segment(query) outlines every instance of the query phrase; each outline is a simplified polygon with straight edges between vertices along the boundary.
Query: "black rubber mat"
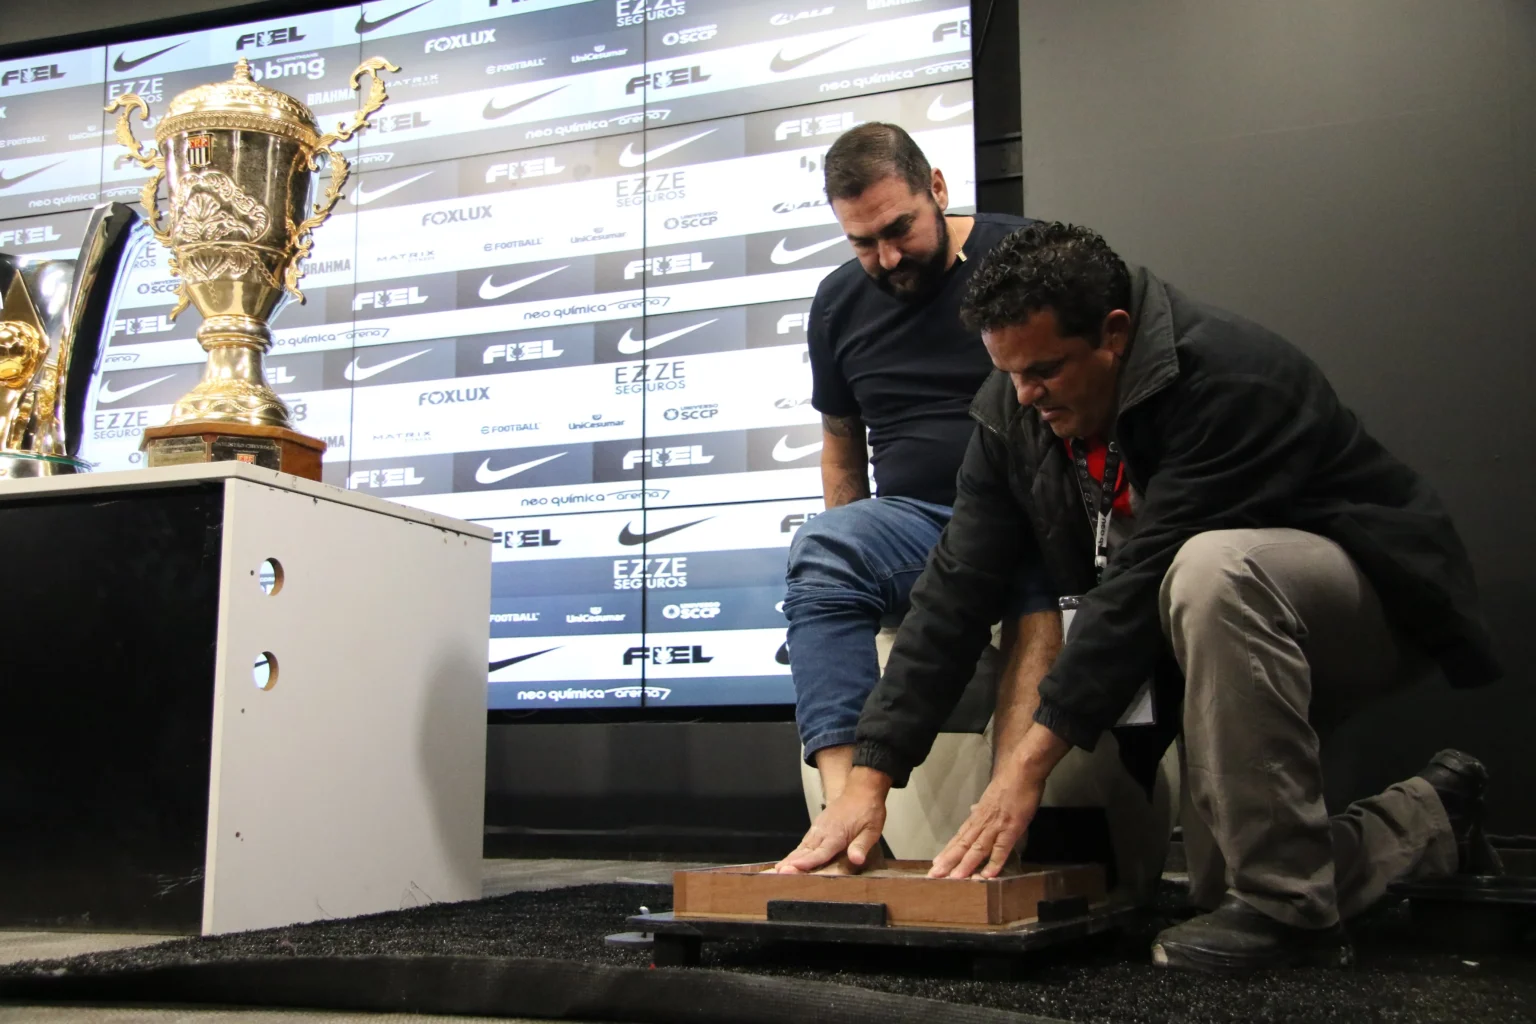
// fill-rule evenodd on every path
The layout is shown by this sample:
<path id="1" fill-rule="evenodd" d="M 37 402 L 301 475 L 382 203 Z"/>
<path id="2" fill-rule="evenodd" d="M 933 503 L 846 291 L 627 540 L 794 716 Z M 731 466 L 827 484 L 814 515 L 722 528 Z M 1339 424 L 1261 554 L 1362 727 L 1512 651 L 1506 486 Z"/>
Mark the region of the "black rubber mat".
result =
<path id="1" fill-rule="evenodd" d="M 1172 914 L 1147 914 L 1114 940 L 1032 955 L 1015 979 L 976 982 L 964 956 L 903 950 L 746 943 L 705 944 L 702 967 L 649 970 L 647 953 L 605 947 L 602 940 L 643 904 L 658 912 L 671 902 L 668 887 L 601 884 L 222 937 L 174 941 L 151 947 L 0 968 L 0 1000 L 21 1001 L 80 999 L 167 1001 L 504 1014 L 585 1020 L 762 1022 L 1021 1020 L 1016 1015 L 1120 1024 L 1279 1022 L 1470 1023 L 1536 1021 L 1536 956 L 1530 946 L 1494 955 L 1430 949 L 1413 933 L 1400 909 L 1383 909 L 1355 927 L 1359 964 L 1351 970 L 1303 969 L 1227 979 L 1156 970 L 1147 961 L 1148 942 Z M 971 1017 L 967 1007 L 1006 1013 Z"/>

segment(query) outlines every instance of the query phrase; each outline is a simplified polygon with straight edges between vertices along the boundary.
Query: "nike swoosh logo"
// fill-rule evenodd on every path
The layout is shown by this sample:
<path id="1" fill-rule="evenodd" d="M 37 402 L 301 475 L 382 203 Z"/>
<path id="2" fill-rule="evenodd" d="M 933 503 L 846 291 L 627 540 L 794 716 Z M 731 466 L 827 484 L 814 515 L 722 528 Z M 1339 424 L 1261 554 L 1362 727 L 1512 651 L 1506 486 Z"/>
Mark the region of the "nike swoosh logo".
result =
<path id="1" fill-rule="evenodd" d="M 662 538 L 706 521 L 713 517 L 706 518 L 677 526 L 640 534 L 633 533 L 629 524 L 625 525 L 621 531 L 618 540 L 621 545 L 628 546 L 634 546 L 643 544 Z"/>
<path id="2" fill-rule="evenodd" d="M 844 240 L 843 236 L 839 236 L 826 241 L 797 249 L 786 248 L 785 239 L 780 239 L 769 257 L 774 265 L 787 265 L 798 261 L 815 253 L 826 249 Z"/>
<path id="3" fill-rule="evenodd" d="M 501 669 L 559 649 L 558 647 L 529 653 L 489 663 L 488 668 L 488 673 L 493 673 Z"/>
<path id="4" fill-rule="evenodd" d="M 620 155 L 618 159 L 619 164 L 625 168 L 634 168 L 642 166 L 651 160 L 660 158 L 712 133 L 718 129 L 711 129 L 685 139 L 664 145 L 638 154 L 633 151 L 633 143 L 627 144 L 624 151 Z"/>
<path id="5" fill-rule="evenodd" d="M 821 441 L 799 446 L 790 446 L 787 435 L 779 439 L 772 452 L 772 457 L 778 462 L 788 462 L 797 460 L 822 449 L 823 445 Z"/>
<path id="6" fill-rule="evenodd" d="M 652 338 L 638 340 L 632 337 L 632 328 L 627 329 L 616 345 L 619 354 L 633 355 L 648 351 L 664 343 L 692 332 L 717 321 L 717 318 Z"/>
<path id="7" fill-rule="evenodd" d="M 411 12 L 427 5 L 432 0 L 424 0 L 424 2 L 405 9 L 376 21 L 370 21 L 365 14 L 361 14 L 355 26 L 356 33 L 360 35 L 378 29 Z"/>
<path id="8" fill-rule="evenodd" d="M 806 63 L 857 40 L 863 36 L 857 36 L 831 45 L 796 58 L 785 58 L 782 49 L 770 60 L 770 71 L 776 73 L 788 72 Z"/>
<path id="9" fill-rule="evenodd" d="M 103 381 L 100 387 L 97 398 L 98 404 L 111 404 L 172 378 L 175 374 L 171 374 L 119 390 L 113 391 L 109 382 Z"/>
<path id="10" fill-rule="evenodd" d="M 119 53 L 113 64 L 114 70 L 118 72 L 128 72 L 151 60 L 185 44 L 187 40 L 183 41 L 137 59 L 125 60 L 125 54 Z"/>
<path id="11" fill-rule="evenodd" d="M 475 476 L 476 481 L 483 485 L 495 484 L 512 476 L 562 457 L 567 452 L 562 452 L 554 455 L 537 459 L 500 470 L 490 470 L 488 458 L 477 469 Z"/>
<path id="12" fill-rule="evenodd" d="M 927 111 L 928 119 L 932 121 L 945 121 L 969 112 L 973 109 L 973 101 L 965 101 L 953 106 L 944 105 L 942 94 L 934 99 Z"/>
<path id="13" fill-rule="evenodd" d="M 776 653 L 775 660 L 778 664 L 787 666 L 790 664 L 787 640 L 780 647 Z"/>
<path id="14" fill-rule="evenodd" d="M 369 193 L 361 183 L 354 189 L 350 201 L 355 205 L 361 206 L 386 196 L 406 186 L 431 175 L 433 171 L 428 171 L 411 178 L 389 185 L 380 188 Z"/>
<path id="15" fill-rule="evenodd" d="M 498 119 L 562 90 L 567 86 L 562 85 L 555 88 L 504 107 L 497 107 L 494 97 L 488 101 L 483 111 L 483 119 Z"/>
<path id="16" fill-rule="evenodd" d="M 7 188 L 61 165 L 64 161 L 60 161 L 53 164 L 12 177 L 8 176 L 0 170 L 0 189 Z"/>
<path id="17" fill-rule="evenodd" d="M 344 370 L 344 378 L 349 381 L 356 382 L 363 381 L 401 365 L 426 353 L 431 350 L 420 350 L 420 351 L 380 363 L 370 367 L 361 367 L 360 362 L 361 357 L 354 358 Z"/>
<path id="18" fill-rule="evenodd" d="M 567 265 L 503 285 L 492 285 L 492 275 L 488 275 L 479 288 L 478 295 L 483 300 L 492 301 L 568 268 Z"/>

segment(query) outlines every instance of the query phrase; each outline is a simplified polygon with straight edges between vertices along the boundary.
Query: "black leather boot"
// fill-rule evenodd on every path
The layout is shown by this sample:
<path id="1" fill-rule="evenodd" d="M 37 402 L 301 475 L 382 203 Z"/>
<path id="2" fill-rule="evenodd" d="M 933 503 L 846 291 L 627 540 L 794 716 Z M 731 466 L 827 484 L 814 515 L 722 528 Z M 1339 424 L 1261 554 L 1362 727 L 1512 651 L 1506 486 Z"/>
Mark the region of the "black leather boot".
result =
<path id="1" fill-rule="evenodd" d="M 1353 962 L 1353 950 L 1341 925 L 1320 929 L 1308 929 L 1282 924 L 1233 895 L 1226 895 L 1216 910 L 1160 932 L 1151 947 L 1154 966 L 1227 974 L 1267 968 L 1298 966 L 1347 966 Z"/>
<path id="2" fill-rule="evenodd" d="M 1417 776 L 1429 782 L 1439 797 L 1450 821 L 1458 850 L 1458 874 L 1503 875 L 1502 862 L 1484 833 L 1483 826 L 1485 808 L 1483 800 L 1489 773 L 1479 760 L 1459 750 L 1447 749 L 1438 752 Z"/>

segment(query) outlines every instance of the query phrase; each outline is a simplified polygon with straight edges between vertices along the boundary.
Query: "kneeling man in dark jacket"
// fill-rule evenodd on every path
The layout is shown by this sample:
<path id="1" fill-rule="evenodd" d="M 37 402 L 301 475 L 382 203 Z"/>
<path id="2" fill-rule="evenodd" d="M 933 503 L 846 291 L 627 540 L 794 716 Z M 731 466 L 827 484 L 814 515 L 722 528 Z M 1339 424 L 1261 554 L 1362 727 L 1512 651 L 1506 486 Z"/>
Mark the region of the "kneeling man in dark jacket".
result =
<path id="1" fill-rule="evenodd" d="M 971 407 L 978 426 L 960 472 L 954 515 L 918 582 L 887 668 L 859 719 L 854 775 L 785 863 L 805 871 L 846 848 L 856 865 L 880 834 L 885 794 L 923 760 L 977 660 L 1027 534 L 1032 529 L 1060 593 L 1080 595 L 1064 648 L 1039 686 L 1032 727 L 934 866 L 933 875 L 994 877 L 1028 828 L 1048 774 L 1073 745 L 1090 749 L 1148 692 L 1156 723 L 1117 728 L 1123 758 L 1145 777 L 1174 735 L 1182 735 L 1189 806 L 1185 834 L 1193 900 L 1212 911 L 1161 933 L 1152 950 L 1159 965 L 1211 969 L 1347 962 L 1352 954 L 1339 922 L 1369 905 L 1396 881 L 1494 867 L 1480 824 L 1486 772 L 1470 755 L 1444 750 L 1419 774 L 1330 818 L 1324 807 L 1318 734 L 1436 664 L 1455 687 L 1481 684 L 1498 677 L 1467 554 L 1443 506 L 1426 482 L 1372 439 L 1309 358 L 1257 324 L 1198 303 L 1141 268 L 1128 268 L 1100 237 L 1084 228 L 1053 224 L 1025 228 L 999 243 L 973 278 L 961 315 L 981 335 L 996 368 Z"/>

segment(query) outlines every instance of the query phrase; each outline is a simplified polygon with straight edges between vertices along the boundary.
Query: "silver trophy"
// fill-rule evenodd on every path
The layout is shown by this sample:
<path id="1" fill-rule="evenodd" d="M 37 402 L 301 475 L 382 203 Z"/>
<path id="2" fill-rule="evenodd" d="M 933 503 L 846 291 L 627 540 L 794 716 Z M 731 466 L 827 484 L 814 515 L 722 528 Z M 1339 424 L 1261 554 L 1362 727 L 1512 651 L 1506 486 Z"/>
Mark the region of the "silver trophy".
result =
<path id="1" fill-rule="evenodd" d="M 94 208 L 78 258 L 71 260 L 42 260 L 0 255 L 0 479 L 47 476 L 87 471 L 88 465 L 78 458 L 88 392 L 100 363 L 105 334 L 125 265 L 149 228 L 127 204 L 111 203 Z"/>

